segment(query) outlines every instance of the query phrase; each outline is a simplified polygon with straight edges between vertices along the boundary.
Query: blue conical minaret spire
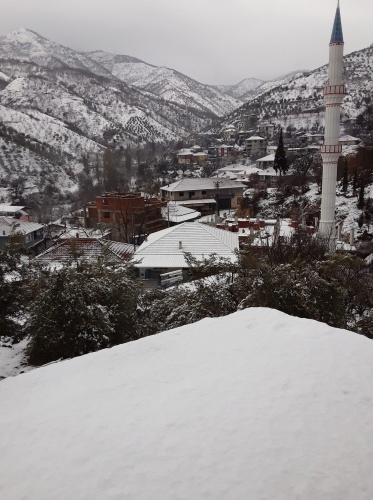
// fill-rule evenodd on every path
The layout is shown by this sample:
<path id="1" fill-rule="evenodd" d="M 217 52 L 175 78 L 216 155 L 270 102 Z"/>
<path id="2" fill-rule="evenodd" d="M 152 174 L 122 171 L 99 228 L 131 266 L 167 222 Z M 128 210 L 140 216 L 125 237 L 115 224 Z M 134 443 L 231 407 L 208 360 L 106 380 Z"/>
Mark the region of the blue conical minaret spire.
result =
<path id="1" fill-rule="evenodd" d="M 331 38 L 330 43 L 344 43 L 343 36 L 342 25 L 340 11 L 339 0 L 338 1 L 338 3 L 335 17 L 333 29 Z"/>

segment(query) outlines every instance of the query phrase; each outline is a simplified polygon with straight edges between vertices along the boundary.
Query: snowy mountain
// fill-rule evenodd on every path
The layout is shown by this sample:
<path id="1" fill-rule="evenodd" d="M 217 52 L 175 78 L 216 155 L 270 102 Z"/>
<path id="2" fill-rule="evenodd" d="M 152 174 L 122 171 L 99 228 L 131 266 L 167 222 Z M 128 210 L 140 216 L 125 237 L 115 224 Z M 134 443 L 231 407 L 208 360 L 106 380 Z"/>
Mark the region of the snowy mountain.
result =
<path id="1" fill-rule="evenodd" d="M 247 78 L 235 85 L 224 85 L 216 86 L 216 88 L 222 92 L 235 98 L 243 102 L 246 102 L 251 100 L 258 95 L 270 90 L 278 86 L 288 82 L 308 72 L 306 69 L 289 73 L 269 81 L 266 81 L 254 78 Z"/>
<path id="2" fill-rule="evenodd" d="M 12 31 L 4 36 L 0 36 L 0 49 L 1 59 L 7 59 L 28 62 L 32 62 L 39 66 L 49 68 L 70 68 L 80 70 L 86 70 L 102 76 L 110 76 L 108 70 L 93 60 L 84 55 L 49 40 L 30 30 L 24 28 L 20 28 Z"/>
<path id="3" fill-rule="evenodd" d="M 184 99 L 190 106 L 161 95 L 128 85 L 114 75 L 100 63 L 84 55 L 50 41 L 29 30 L 18 29 L 0 37 L 0 187 L 18 176 L 27 176 L 28 187 L 39 190 L 44 184 L 56 184 L 65 192 L 77 188 L 76 176 L 82 169 L 82 159 L 84 155 L 101 158 L 105 146 L 125 148 L 128 144 L 135 147 L 142 143 L 166 143 L 171 140 L 178 140 L 203 127 L 218 115 L 213 112 L 221 108 L 219 103 L 213 103 L 213 94 L 208 94 L 205 100 L 196 93 L 192 105 L 190 96 Z M 223 103 L 229 104 L 227 109 L 232 110 L 233 99 L 221 94 Z M 215 90 L 215 98 L 219 97 Z"/>
<path id="4" fill-rule="evenodd" d="M 255 93 L 256 89 L 260 88 L 265 82 L 261 80 L 254 78 L 247 78 L 235 85 L 224 85 L 216 86 L 220 91 L 237 99 L 245 103 Z"/>
<path id="5" fill-rule="evenodd" d="M 156 95 L 166 100 L 199 112 L 207 112 L 219 117 L 231 112 L 240 105 L 240 101 L 232 95 L 226 95 L 217 88 L 207 85 L 202 84 L 190 78 L 175 70 L 164 67 L 158 67 L 144 62 L 138 59 L 124 55 L 116 55 L 101 51 L 87 52 L 86 55 L 104 67 L 116 77 L 128 84 Z"/>
<path id="6" fill-rule="evenodd" d="M 327 74 L 328 66 L 326 65 L 311 72 L 298 74 L 296 73 L 286 76 L 286 81 L 280 80 L 276 82 L 267 82 L 258 88 L 260 94 L 220 121 L 215 129 L 219 129 L 229 124 L 235 123 L 240 127 L 244 126 L 245 120 L 248 115 L 256 115 L 259 119 L 279 124 L 285 128 L 292 126 L 298 129 L 310 130 L 314 126 L 319 126 L 323 124 L 324 116 L 323 88 L 327 80 Z M 348 93 L 342 105 L 342 120 L 354 118 L 363 110 L 367 99 L 371 98 L 373 90 L 373 46 L 358 51 L 344 56 L 345 72 L 345 81 Z"/>
<path id="7" fill-rule="evenodd" d="M 0 382 L 0 440 L 2 447 L 0 458 L 0 490 L 2 498 L 15 500 L 66 499 L 84 500 L 149 499 L 175 500 L 203 499 L 350 500 L 370 500 L 373 496 L 371 461 L 373 454 L 373 386 L 373 342 L 367 338 L 314 321 L 292 317 L 272 309 L 250 308 L 222 318 L 211 318 L 120 346 L 40 368 Z"/>

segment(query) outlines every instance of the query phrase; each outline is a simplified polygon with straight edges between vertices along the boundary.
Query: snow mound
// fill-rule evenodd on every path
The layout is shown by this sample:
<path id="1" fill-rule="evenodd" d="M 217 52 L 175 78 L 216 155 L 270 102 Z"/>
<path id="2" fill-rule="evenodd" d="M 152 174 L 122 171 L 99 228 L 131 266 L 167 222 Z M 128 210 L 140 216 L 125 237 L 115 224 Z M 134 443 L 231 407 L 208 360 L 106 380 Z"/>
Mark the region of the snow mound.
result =
<path id="1" fill-rule="evenodd" d="M 320 500 L 373 499 L 373 481 L 371 471 L 373 455 L 373 343 L 366 338 L 313 321 L 290 317 L 275 310 L 252 308 L 218 319 L 209 319 L 145 339 L 36 370 L 0 383 L 0 497 L 10 499 L 140 499 L 233 499 Z"/>

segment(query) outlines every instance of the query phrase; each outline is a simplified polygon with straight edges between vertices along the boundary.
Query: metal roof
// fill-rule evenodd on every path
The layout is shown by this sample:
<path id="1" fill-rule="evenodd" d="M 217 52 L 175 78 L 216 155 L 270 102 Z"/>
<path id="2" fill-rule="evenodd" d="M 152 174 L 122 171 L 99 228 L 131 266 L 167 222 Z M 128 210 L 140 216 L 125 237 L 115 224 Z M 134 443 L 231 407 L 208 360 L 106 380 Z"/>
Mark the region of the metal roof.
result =
<path id="1" fill-rule="evenodd" d="M 36 260 L 50 263 L 57 262 L 65 264 L 72 262 L 76 258 L 85 260 L 96 261 L 105 256 L 111 262 L 120 262 L 126 257 L 128 258 L 133 252 L 133 246 L 117 242 L 108 241 L 104 242 L 96 239 L 82 238 L 64 239 L 60 244 L 51 247 L 47 250 L 36 257 Z"/>
<path id="2" fill-rule="evenodd" d="M 161 190 L 169 192 L 173 192 L 194 190 L 198 190 L 217 189 L 216 183 L 219 182 L 219 189 L 233 189 L 246 187 L 240 183 L 223 178 L 215 177 L 213 178 L 185 178 L 175 182 L 169 185 L 161 187 Z"/>
<path id="3" fill-rule="evenodd" d="M 200 212 L 190 208 L 181 205 L 174 202 L 169 202 L 167 206 L 162 208 L 162 216 L 167 220 L 174 223 L 180 223 L 190 221 L 200 217 L 201 216 Z"/>
<path id="4" fill-rule="evenodd" d="M 258 159 L 258 160 L 255 161 L 257 162 L 270 162 L 274 161 L 275 157 L 275 154 L 273 154 L 266 156 Z"/>
<path id="5" fill-rule="evenodd" d="M 0 213 L 14 213 L 22 211 L 22 210 L 27 207 L 23 206 L 15 206 L 7 204 L 0 204 Z"/>
<path id="6" fill-rule="evenodd" d="M 335 17 L 330 43 L 342 43 L 344 42 L 343 35 L 341 18 L 340 11 L 339 0 L 336 12 Z"/>
<path id="7" fill-rule="evenodd" d="M 0 225 L 1 231 L 0 236 L 7 236 L 16 233 L 20 233 L 25 235 L 44 228 L 44 226 L 40 224 L 33 222 L 29 222 L 18 219 L 12 218 L 13 217 L 0 216 Z M 5 231 L 5 235 L 3 234 Z"/>
<path id="8" fill-rule="evenodd" d="M 188 267 L 184 256 L 184 252 L 189 252 L 195 257 L 200 260 L 207 257 L 213 253 L 232 260 L 236 259 L 234 251 L 238 248 L 239 243 L 238 234 L 220 229 L 196 222 L 187 222 L 149 235 L 147 240 L 136 251 L 133 259 L 136 267 L 143 268 L 184 268 Z"/>

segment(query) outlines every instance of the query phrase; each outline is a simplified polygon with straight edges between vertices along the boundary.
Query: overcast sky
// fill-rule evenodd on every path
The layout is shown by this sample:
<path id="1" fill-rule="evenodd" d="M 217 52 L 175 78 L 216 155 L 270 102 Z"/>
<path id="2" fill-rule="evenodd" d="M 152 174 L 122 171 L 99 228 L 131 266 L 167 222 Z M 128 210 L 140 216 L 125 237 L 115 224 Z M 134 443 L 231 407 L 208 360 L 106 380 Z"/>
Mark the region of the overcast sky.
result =
<path id="1" fill-rule="evenodd" d="M 1 35 L 18 27 L 29 28 L 54 41 L 81 51 L 101 49 L 119 54 L 128 54 L 155 65 L 171 67 L 203 83 L 214 84 L 225 84 L 236 83 L 247 77 L 270 79 L 297 69 L 314 69 L 326 63 L 328 56 L 328 48 L 337 0 L 113 0 L 1 0 L 0 27 Z M 373 0 L 340 0 L 346 53 L 361 49 L 373 43 Z"/>

